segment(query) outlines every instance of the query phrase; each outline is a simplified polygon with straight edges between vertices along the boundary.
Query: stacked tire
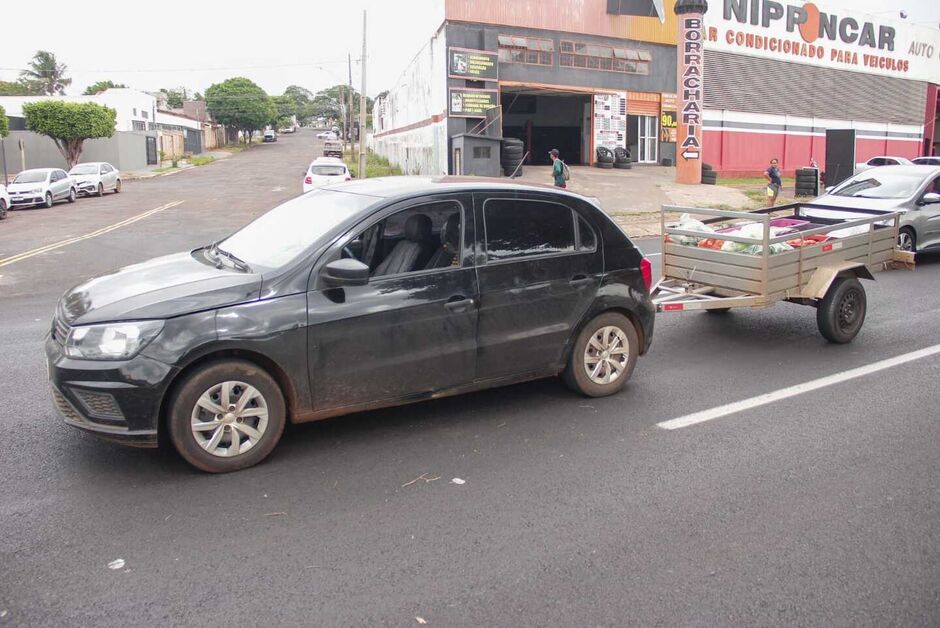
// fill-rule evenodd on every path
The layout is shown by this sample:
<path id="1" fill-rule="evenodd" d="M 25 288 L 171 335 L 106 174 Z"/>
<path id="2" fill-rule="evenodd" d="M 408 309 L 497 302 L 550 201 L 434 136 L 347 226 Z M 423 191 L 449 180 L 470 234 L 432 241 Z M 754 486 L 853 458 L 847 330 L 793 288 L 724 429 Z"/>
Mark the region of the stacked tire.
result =
<path id="1" fill-rule="evenodd" d="M 701 184 L 714 185 L 717 183 L 717 173 L 713 169 L 711 165 L 703 162 L 702 167 L 702 173 Z"/>
<path id="2" fill-rule="evenodd" d="M 523 171 L 522 163 L 524 154 L 524 144 L 522 140 L 515 138 L 504 138 L 502 142 L 501 153 L 501 166 L 505 176 L 521 176 Z"/>
<path id="3" fill-rule="evenodd" d="M 596 167 L 603 169 L 611 169 L 614 167 L 615 159 L 614 153 L 606 147 L 598 147 L 596 150 L 596 158 L 595 163 Z"/>
<path id="4" fill-rule="evenodd" d="M 613 167 L 617 169 L 632 169 L 632 160 L 629 152 L 626 148 L 618 147 L 614 151 L 614 160 Z"/>
<path id="5" fill-rule="evenodd" d="M 819 195 L 819 170 L 816 168 L 802 168 L 796 170 L 795 196 L 800 197 L 815 197 Z"/>

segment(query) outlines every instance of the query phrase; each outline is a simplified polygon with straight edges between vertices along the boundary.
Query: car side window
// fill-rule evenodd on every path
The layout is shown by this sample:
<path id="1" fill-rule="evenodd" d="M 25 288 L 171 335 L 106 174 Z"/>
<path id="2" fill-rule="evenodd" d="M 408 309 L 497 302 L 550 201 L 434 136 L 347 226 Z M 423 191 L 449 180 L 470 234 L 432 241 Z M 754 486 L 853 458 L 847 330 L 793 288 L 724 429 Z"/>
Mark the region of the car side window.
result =
<path id="1" fill-rule="evenodd" d="M 50 178 L 50 182 L 56 182 L 60 180 L 61 178 L 59 171 L 53 171 Z"/>
<path id="2" fill-rule="evenodd" d="M 342 256 L 355 258 L 369 266 L 371 277 L 377 278 L 457 267 L 461 266 L 461 252 L 463 240 L 464 209 L 458 201 L 447 200 L 418 205 L 396 212 L 371 225 L 345 245 Z"/>
<path id="3" fill-rule="evenodd" d="M 543 255 L 575 252 L 575 224 L 573 210 L 563 205 L 545 201 L 522 199 L 489 199 L 484 204 L 483 212 L 488 262 Z"/>
<path id="4" fill-rule="evenodd" d="M 579 244 L 578 249 L 582 251 L 592 251 L 596 249 L 596 236 L 592 228 L 583 217 L 579 216 L 578 219 L 578 242 Z"/>

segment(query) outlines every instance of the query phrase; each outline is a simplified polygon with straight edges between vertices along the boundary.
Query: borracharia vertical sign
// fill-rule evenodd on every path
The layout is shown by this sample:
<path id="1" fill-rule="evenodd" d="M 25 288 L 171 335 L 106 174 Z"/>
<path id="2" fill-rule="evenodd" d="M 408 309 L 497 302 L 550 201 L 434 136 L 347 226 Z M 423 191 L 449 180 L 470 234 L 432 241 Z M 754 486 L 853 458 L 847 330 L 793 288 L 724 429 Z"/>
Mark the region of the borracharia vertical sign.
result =
<path id="1" fill-rule="evenodd" d="M 676 179 L 678 183 L 695 184 L 701 182 L 702 162 L 703 59 L 703 17 L 708 7 L 707 0 L 677 0 L 675 7 L 678 29 L 677 49 L 678 65 L 678 84 L 677 89 L 678 113 Z"/>

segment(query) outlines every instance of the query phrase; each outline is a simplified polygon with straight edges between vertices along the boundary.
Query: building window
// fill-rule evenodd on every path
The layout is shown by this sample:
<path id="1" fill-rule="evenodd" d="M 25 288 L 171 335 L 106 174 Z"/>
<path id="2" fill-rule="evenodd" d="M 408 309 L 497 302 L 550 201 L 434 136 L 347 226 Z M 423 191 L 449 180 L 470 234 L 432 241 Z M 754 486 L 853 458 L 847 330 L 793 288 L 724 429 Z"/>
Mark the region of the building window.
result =
<path id="1" fill-rule="evenodd" d="M 148 112 L 146 111 L 141 110 L 141 115 L 145 120 L 148 119 Z"/>
<path id="2" fill-rule="evenodd" d="M 651 54 L 647 51 L 619 48 L 602 45 L 568 41 L 560 41 L 560 65 L 564 67 L 584 68 L 624 73 L 648 75 L 650 71 Z"/>
<path id="3" fill-rule="evenodd" d="M 499 49 L 498 53 L 500 62 L 509 63 L 518 63 L 553 66 L 554 41 L 547 39 L 502 35 L 498 36 Z"/>
<path id="4" fill-rule="evenodd" d="M 473 149 L 473 159 L 490 159 L 491 155 L 491 147 L 487 146 L 474 146 Z"/>
<path id="5" fill-rule="evenodd" d="M 146 122 L 136 120 L 132 120 L 132 127 L 133 131 L 146 131 Z"/>
<path id="6" fill-rule="evenodd" d="M 133 115 L 135 118 L 137 115 L 137 109 L 135 108 L 132 109 Z"/>

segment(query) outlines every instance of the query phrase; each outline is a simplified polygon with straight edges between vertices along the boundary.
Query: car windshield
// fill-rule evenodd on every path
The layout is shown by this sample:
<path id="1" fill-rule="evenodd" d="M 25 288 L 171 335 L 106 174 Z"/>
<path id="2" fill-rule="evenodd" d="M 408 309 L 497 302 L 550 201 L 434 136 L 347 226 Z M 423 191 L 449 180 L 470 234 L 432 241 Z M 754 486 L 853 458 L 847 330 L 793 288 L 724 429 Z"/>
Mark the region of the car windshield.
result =
<path id="1" fill-rule="evenodd" d="M 278 268 L 289 262 L 337 226 L 376 201 L 376 197 L 323 190 L 319 190 L 289 201 L 269 211 L 219 243 L 220 248 L 231 253 L 255 268 Z"/>
<path id="2" fill-rule="evenodd" d="M 330 165 L 319 165 L 311 167 L 311 173 L 315 175 L 324 176 L 342 176 L 345 172 L 345 167 L 341 165 L 332 166 Z"/>
<path id="3" fill-rule="evenodd" d="M 77 175 L 98 174 L 98 166 L 93 164 L 77 165 L 69 171 L 69 174 Z"/>
<path id="4" fill-rule="evenodd" d="M 29 171 L 18 174 L 12 183 L 35 183 L 44 182 L 49 174 L 44 171 Z"/>
<path id="5" fill-rule="evenodd" d="M 912 196 L 923 182 L 923 176 L 877 173 L 866 173 L 849 181 L 831 193 L 836 196 L 878 199 L 903 199 Z"/>

